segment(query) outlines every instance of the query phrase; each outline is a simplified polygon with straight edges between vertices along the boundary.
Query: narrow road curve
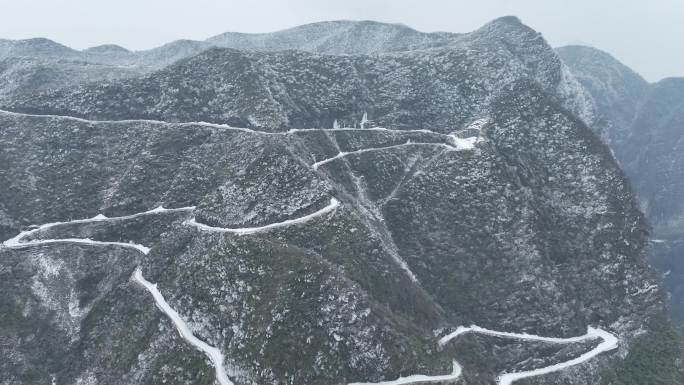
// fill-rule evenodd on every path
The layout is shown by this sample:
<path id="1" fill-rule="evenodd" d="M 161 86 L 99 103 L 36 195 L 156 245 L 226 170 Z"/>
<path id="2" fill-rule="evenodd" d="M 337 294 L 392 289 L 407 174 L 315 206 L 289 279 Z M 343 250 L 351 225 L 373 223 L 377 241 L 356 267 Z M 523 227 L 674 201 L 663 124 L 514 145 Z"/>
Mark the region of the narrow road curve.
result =
<path id="1" fill-rule="evenodd" d="M 233 228 L 214 227 L 197 222 L 194 217 L 187 221 L 185 223 L 202 231 L 222 233 L 231 233 L 239 235 L 245 235 L 268 231 L 272 229 L 297 224 L 305 223 L 315 218 L 333 211 L 340 206 L 340 202 L 336 198 L 331 198 L 330 203 L 322 209 L 310 214 L 299 218 L 291 219 L 259 227 Z"/>
<path id="2" fill-rule="evenodd" d="M 158 289 L 156 284 L 152 284 L 143 277 L 141 269 L 138 267 L 135 271 L 132 278 L 146 289 L 153 297 L 158 308 L 168 316 L 174 324 L 181 336 L 181 337 L 207 355 L 211 361 L 216 371 L 216 379 L 220 385 L 235 385 L 230 380 L 224 368 L 224 357 L 220 350 L 199 339 L 194 335 L 185 321 L 180 316 L 166 301 Z"/>
<path id="3" fill-rule="evenodd" d="M 523 379 L 551 373 L 569 368 L 573 366 L 581 364 L 605 352 L 617 349 L 618 345 L 618 338 L 614 335 L 602 329 L 590 327 L 585 335 L 567 338 L 545 337 L 523 333 L 517 333 L 501 332 L 483 328 L 474 325 L 469 327 L 459 327 L 453 332 L 443 337 L 439 341 L 439 345 L 443 346 L 459 336 L 469 333 L 474 333 L 497 337 L 560 344 L 568 344 L 597 339 L 603 339 L 601 343 L 591 350 L 573 359 L 541 368 L 527 371 L 500 374 L 497 380 L 497 385 L 510 385 L 514 382 Z"/>
<path id="4" fill-rule="evenodd" d="M 186 207 L 171 209 L 167 209 L 162 206 L 157 207 L 157 208 L 147 211 L 130 215 L 109 218 L 101 214 L 92 218 L 61 222 L 54 222 L 41 225 L 31 230 L 22 231 L 14 237 L 3 242 L 3 246 L 13 249 L 23 248 L 48 244 L 69 243 L 75 244 L 105 246 L 116 246 L 132 248 L 137 250 L 144 254 L 148 254 L 150 249 L 144 245 L 132 243 L 117 242 L 97 241 L 86 238 L 41 239 L 24 241 L 24 238 L 44 230 L 62 225 L 92 223 L 110 221 L 119 221 L 126 220 L 148 215 L 153 215 L 174 212 L 192 211 L 196 207 Z"/>

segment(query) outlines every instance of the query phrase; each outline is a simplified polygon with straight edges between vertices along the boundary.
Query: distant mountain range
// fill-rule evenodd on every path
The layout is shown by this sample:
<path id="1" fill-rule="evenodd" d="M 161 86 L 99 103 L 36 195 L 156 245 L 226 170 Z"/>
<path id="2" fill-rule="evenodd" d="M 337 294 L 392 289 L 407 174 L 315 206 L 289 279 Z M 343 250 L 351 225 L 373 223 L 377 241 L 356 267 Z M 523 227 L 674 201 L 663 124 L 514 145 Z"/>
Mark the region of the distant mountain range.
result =
<path id="1" fill-rule="evenodd" d="M 551 48 L 541 35 L 514 17 L 504 17 L 466 34 L 422 33 L 401 25 L 346 21 L 317 23 L 268 34 L 225 33 L 202 42 L 179 41 L 148 51 L 133 52 L 111 45 L 76 51 L 45 39 L 0 42 L 0 241 L 0 380 L 1 384 L 384 384 L 633 384 L 674 385 L 682 382 L 682 345 L 657 273 L 649 265 L 649 219 L 656 230 L 678 218 L 676 192 L 656 170 L 678 170 L 666 151 L 676 151 L 680 118 L 678 79 L 651 85 L 604 53 L 584 47 Z M 655 253 L 659 269 L 674 261 L 668 255 Z"/>

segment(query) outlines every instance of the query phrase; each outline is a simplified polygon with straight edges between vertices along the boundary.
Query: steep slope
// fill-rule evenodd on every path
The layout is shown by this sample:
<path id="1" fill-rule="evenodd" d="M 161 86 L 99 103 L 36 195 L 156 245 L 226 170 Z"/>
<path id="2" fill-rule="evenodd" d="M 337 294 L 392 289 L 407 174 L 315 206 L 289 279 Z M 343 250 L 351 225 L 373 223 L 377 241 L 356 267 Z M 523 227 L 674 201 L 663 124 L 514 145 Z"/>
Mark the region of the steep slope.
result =
<path id="1" fill-rule="evenodd" d="M 653 263 L 664 273 L 666 285 L 671 293 L 675 316 L 684 331 L 684 263 L 680 260 L 684 249 L 684 154 L 684 79 L 680 78 L 664 79 L 653 85 L 643 100 L 637 116 L 631 128 L 631 136 L 625 148 L 625 167 L 638 192 L 643 210 L 648 216 L 653 227 Z"/>
<path id="2" fill-rule="evenodd" d="M 653 228 L 654 241 L 649 252 L 652 262 L 663 273 L 666 286 L 672 294 L 673 310 L 682 330 L 684 330 L 684 268 L 679 257 L 684 250 L 683 226 L 684 210 L 684 180 L 681 142 L 684 131 L 684 79 L 678 78 L 665 79 L 655 84 L 649 84 L 631 70 L 607 54 L 593 48 L 581 47 L 565 47 L 557 50 L 575 75 L 591 94 L 602 120 L 597 125 L 630 179 L 638 194 L 642 209 L 646 213 Z"/>
<path id="3" fill-rule="evenodd" d="M 626 141 L 630 134 L 630 128 L 635 118 L 641 102 L 649 88 L 649 84 L 638 74 L 608 54 L 595 48 L 580 46 L 567 46 L 556 49 L 559 55 L 571 70 L 576 78 L 591 95 L 599 116 L 596 116 L 593 125 L 600 133 L 605 142 L 615 151 L 622 151 Z M 621 154 L 618 158 L 622 158 Z"/>
<path id="4" fill-rule="evenodd" d="M 681 172 L 683 163 L 681 147 L 684 136 L 684 78 L 672 78 L 663 80 L 653 85 L 642 101 L 636 118 L 631 127 L 629 140 L 624 147 L 625 169 L 632 175 L 636 188 L 640 191 L 646 213 L 652 218 L 655 225 L 671 225 L 680 233 L 684 228 L 676 225 L 684 219 L 684 202 L 680 201 L 684 186 L 684 176 Z"/>
<path id="5" fill-rule="evenodd" d="M 592 112 L 574 80 L 543 38 L 514 18 L 503 18 L 444 47 L 371 56 L 330 56 L 291 51 L 271 53 L 213 49 L 141 78 L 86 85 L 13 99 L 7 104 L 15 110 L 40 114 L 0 112 L 0 215 L 2 294 L 0 327 L 3 362 L 0 379 L 7 383 L 154 383 L 315 384 L 445 382 L 506 385 L 518 377 L 549 384 L 678 384 L 679 339 L 664 315 L 664 298 L 642 257 L 647 236 L 645 223 L 628 185 L 609 151 L 575 114 Z M 485 332 L 447 338 L 472 323 Z"/>

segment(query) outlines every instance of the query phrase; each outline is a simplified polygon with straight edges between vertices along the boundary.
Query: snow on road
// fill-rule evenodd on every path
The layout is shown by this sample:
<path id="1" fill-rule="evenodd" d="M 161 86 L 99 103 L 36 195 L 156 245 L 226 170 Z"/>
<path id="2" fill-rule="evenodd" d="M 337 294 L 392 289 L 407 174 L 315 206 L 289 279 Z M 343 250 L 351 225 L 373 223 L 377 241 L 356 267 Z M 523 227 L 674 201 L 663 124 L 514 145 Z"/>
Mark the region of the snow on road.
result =
<path id="1" fill-rule="evenodd" d="M 574 359 L 538 369 L 520 372 L 502 374 L 498 379 L 498 385 L 511 385 L 513 382 L 521 379 L 533 377 L 558 371 L 583 363 L 595 357 L 600 354 L 618 348 L 618 339 L 613 335 L 601 329 L 594 329 L 590 327 L 587 336 L 592 336 L 592 338 L 602 338 L 603 340 L 599 345 L 590 351 Z"/>
<path id="2" fill-rule="evenodd" d="M 463 334 L 474 333 L 497 337 L 561 344 L 577 343 L 597 339 L 602 339 L 601 343 L 591 350 L 573 359 L 541 368 L 527 371 L 501 374 L 497 379 L 497 385 L 510 385 L 519 380 L 560 371 L 583 363 L 603 353 L 616 349 L 618 345 L 618 340 L 616 336 L 602 329 L 589 327 L 585 335 L 567 338 L 546 337 L 524 333 L 516 333 L 502 332 L 484 328 L 473 325 L 469 327 L 460 326 L 453 332 L 441 338 L 438 343 L 441 347 Z M 430 376 L 422 375 L 413 375 L 399 378 L 395 380 L 370 383 L 352 383 L 347 385 L 399 385 L 438 382 L 454 382 L 461 376 L 462 368 L 454 359 L 452 373 L 447 375 Z"/>
<path id="3" fill-rule="evenodd" d="M 75 220 L 63 222 L 54 222 L 41 225 L 33 229 L 20 232 L 19 234 L 12 238 L 3 242 L 3 246 L 14 249 L 49 244 L 67 243 L 89 245 L 112 246 L 118 246 L 136 249 L 144 254 L 148 254 L 150 250 L 148 247 L 139 244 L 131 243 L 117 242 L 97 241 L 86 238 L 41 239 L 24 241 L 24 238 L 44 230 L 61 225 L 78 224 L 112 221 L 119 221 L 126 220 L 148 215 L 153 215 L 173 212 L 192 211 L 195 207 L 186 207 L 171 209 L 167 209 L 161 206 L 157 208 L 147 211 L 130 215 L 109 218 L 101 214 L 92 218 Z"/>
<path id="4" fill-rule="evenodd" d="M 183 127 L 194 126 L 201 126 L 228 130 L 232 130 L 256 134 L 273 135 L 282 135 L 282 132 L 271 132 L 255 130 L 247 128 L 234 127 L 229 125 L 203 122 L 169 122 L 157 120 L 145 119 L 133 119 L 111 120 L 92 120 L 64 115 L 40 114 L 35 114 L 21 113 L 4 110 L 0 110 L 0 113 L 8 115 L 28 117 L 49 118 L 61 118 L 88 124 L 107 124 L 146 123 L 166 125 L 172 124 Z"/>
<path id="5" fill-rule="evenodd" d="M 153 297 L 159 309 L 163 311 L 172 321 L 183 339 L 188 342 L 207 355 L 215 368 L 217 381 L 222 385 L 233 385 L 228 376 L 223 365 L 224 361 L 224 357 L 220 350 L 197 338 L 192 332 L 187 324 L 173 308 L 166 301 L 158 289 L 156 284 L 152 284 L 143 277 L 141 269 L 137 268 L 133 275 L 133 279 L 144 287 Z"/>
<path id="6" fill-rule="evenodd" d="M 449 136 L 445 134 L 425 129 L 405 129 L 407 130 L 390 129 L 382 127 L 356 128 L 348 127 L 334 127 L 332 128 L 320 128 L 298 129 L 290 129 L 286 132 L 291 133 L 299 133 L 327 131 L 334 132 L 381 132 L 397 134 L 412 133 L 421 133 L 437 135 L 442 136 Z"/>
<path id="7" fill-rule="evenodd" d="M 367 148 L 348 152 L 341 152 L 336 155 L 335 156 L 312 164 L 312 168 L 316 170 L 321 166 L 341 158 L 351 155 L 360 154 L 370 152 L 389 150 L 410 146 L 430 146 L 443 147 L 449 150 L 458 151 L 472 149 L 474 145 L 466 146 L 459 146 L 459 144 L 454 142 L 457 145 L 451 145 L 443 143 L 432 143 L 410 142 L 400 144 L 382 147 Z"/>
<path id="8" fill-rule="evenodd" d="M 565 344 L 582 342 L 588 340 L 598 338 L 598 336 L 592 333 L 588 333 L 584 335 L 568 338 L 546 337 L 522 333 L 500 332 L 480 327 L 473 325 L 474 326 L 466 327 L 460 326 L 453 332 L 443 337 L 439 340 L 439 344 L 442 346 L 454 339 L 464 334 L 473 333 L 497 337 L 534 341 Z M 595 330 L 590 328 L 590 331 Z"/>
<path id="9" fill-rule="evenodd" d="M 184 127 L 191 126 L 203 126 L 205 127 L 239 131 L 255 134 L 270 135 L 284 135 L 301 132 L 328 131 L 379 131 L 391 133 L 425 133 L 443 136 L 449 135 L 425 129 L 413 129 L 401 130 L 378 127 L 360 128 L 345 128 L 335 127 L 331 129 L 323 128 L 299 129 L 292 129 L 282 132 L 272 132 L 240 127 L 236 127 L 224 124 L 211 123 L 207 122 L 170 122 L 158 120 L 144 119 L 101 120 L 92 120 L 65 115 L 43 114 L 34 114 L 14 112 L 0 109 L 0 114 L 16 116 L 46 118 L 62 118 L 78 122 L 89 124 L 109 124 L 132 123 L 142 123 L 161 124 L 166 125 L 171 124 Z"/>
<path id="10" fill-rule="evenodd" d="M 439 340 L 439 345 L 443 346 L 454 339 L 462 335 L 469 333 L 474 333 L 497 337 L 562 344 L 575 343 L 602 338 L 601 343 L 591 350 L 576 358 L 542 368 L 526 371 L 510 373 L 505 373 L 499 376 L 497 380 L 497 385 L 510 385 L 515 381 L 563 370 L 583 363 L 603 353 L 616 349 L 618 346 L 618 340 L 616 336 L 602 329 L 589 327 L 587 333 L 581 336 L 567 338 L 545 337 L 523 333 L 517 333 L 501 332 L 483 328 L 474 325 L 469 327 L 459 327 L 453 332 L 445 336 Z"/>
<path id="11" fill-rule="evenodd" d="M 340 206 L 340 202 L 336 198 L 331 198 L 330 203 L 323 208 L 315 212 L 305 216 L 259 227 L 235 228 L 231 228 L 215 227 L 200 223 L 198 223 L 194 217 L 186 222 L 186 224 L 193 226 L 202 231 L 224 233 L 233 233 L 239 235 L 244 235 L 257 233 L 267 231 L 276 228 L 297 224 L 301 224 L 309 221 L 315 218 L 330 212 Z"/>
<path id="12" fill-rule="evenodd" d="M 118 242 L 95 241 L 87 238 L 64 238 L 62 239 L 45 239 L 22 242 L 15 242 L 14 239 L 3 242 L 6 247 L 15 249 L 36 246 L 50 244 L 57 244 L 61 243 L 89 245 L 108 246 L 118 246 L 135 249 L 147 255 L 151 249 L 141 244 Z"/>
<path id="13" fill-rule="evenodd" d="M 405 377 L 400 377 L 395 380 L 371 383 L 351 383 L 347 385 L 400 385 L 422 383 L 420 384 L 438 382 L 454 382 L 459 378 L 462 372 L 461 366 L 454 360 L 453 363 L 453 369 L 450 374 L 429 376 L 430 375 L 412 375 Z"/>

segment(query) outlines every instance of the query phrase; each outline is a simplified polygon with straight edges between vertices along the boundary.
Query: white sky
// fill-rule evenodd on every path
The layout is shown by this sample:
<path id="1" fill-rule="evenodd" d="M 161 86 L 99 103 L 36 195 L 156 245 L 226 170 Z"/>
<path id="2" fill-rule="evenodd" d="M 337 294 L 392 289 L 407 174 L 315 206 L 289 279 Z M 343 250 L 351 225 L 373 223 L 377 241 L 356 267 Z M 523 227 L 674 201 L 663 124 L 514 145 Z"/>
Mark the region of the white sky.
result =
<path id="1" fill-rule="evenodd" d="M 266 32 L 317 21 L 341 19 L 370 20 L 402 23 L 423 31 L 468 32 L 499 16 L 515 15 L 540 32 L 555 46 L 571 43 L 583 43 L 608 51 L 651 81 L 670 76 L 684 76 L 684 0 L 250 0 L 196 0 L 192 1 L 172 0 L 0 0 L 0 38 L 19 39 L 33 37 L 46 37 L 77 49 L 108 43 L 115 43 L 130 49 L 148 49 L 179 38 L 202 39 L 227 31 L 250 32 Z"/>

